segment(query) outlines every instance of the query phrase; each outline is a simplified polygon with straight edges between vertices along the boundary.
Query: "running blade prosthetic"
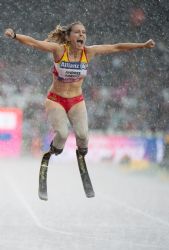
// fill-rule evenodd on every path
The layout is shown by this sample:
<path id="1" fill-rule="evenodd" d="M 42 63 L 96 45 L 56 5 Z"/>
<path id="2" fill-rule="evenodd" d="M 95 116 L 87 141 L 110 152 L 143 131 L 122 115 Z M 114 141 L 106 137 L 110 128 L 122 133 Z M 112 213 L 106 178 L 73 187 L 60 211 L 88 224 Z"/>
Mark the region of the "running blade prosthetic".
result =
<path id="1" fill-rule="evenodd" d="M 39 192 L 38 190 L 39 198 L 42 200 L 48 200 L 47 189 L 47 177 L 48 165 L 50 158 L 51 154 L 52 153 L 48 152 L 44 154 L 42 159 L 40 168 L 39 177 Z"/>
<path id="2" fill-rule="evenodd" d="M 84 156 L 80 155 L 78 151 L 79 150 L 76 150 L 76 154 L 79 168 L 80 173 L 83 185 L 85 193 L 88 198 L 94 197 L 95 195 L 93 188 L 88 172 Z"/>

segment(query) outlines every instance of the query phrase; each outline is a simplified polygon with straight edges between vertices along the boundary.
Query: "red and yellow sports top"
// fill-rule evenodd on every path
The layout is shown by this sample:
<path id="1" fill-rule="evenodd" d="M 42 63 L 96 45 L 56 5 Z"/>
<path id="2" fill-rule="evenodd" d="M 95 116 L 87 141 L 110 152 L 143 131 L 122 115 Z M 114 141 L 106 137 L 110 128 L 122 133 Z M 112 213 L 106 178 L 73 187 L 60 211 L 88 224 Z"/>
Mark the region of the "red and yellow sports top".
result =
<path id="1" fill-rule="evenodd" d="M 68 46 L 66 45 L 64 45 L 64 51 L 63 55 L 59 61 L 58 62 L 54 62 L 53 74 L 57 77 L 58 80 L 69 83 L 78 81 L 84 78 L 87 74 L 88 65 L 88 61 L 86 55 L 85 48 L 83 48 L 80 59 L 78 62 L 73 62 L 69 60 L 68 51 Z"/>

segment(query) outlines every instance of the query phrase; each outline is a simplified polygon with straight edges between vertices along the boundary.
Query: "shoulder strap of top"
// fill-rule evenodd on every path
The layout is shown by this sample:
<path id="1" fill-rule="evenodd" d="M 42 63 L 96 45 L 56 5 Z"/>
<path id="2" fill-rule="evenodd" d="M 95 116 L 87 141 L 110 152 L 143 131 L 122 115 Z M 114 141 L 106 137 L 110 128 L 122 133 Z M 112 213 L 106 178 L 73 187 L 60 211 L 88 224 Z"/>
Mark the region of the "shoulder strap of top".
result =
<path id="1" fill-rule="evenodd" d="M 82 52 L 81 60 L 79 60 L 83 63 L 88 63 L 88 61 L 86 53 L 86 49 L 85 46 Z"/>
<path id="2" fill-rule="evenodd" d="M 64 51 L 62 56 L 61 57 L 56 63 L 61 63 L 59 62 L 64 61 L 68 62 L 69 61 L 67 53 L 67 47 L 65 43 L 64 46 Z"/>

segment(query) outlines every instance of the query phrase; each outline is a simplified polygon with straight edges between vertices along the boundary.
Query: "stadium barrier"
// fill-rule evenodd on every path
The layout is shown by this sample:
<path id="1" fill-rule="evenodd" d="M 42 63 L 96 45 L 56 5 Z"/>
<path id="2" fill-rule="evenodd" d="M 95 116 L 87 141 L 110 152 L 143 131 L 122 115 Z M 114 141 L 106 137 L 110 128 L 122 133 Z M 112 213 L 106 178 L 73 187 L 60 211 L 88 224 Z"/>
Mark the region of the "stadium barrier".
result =
<path id="1" fill-rule="evenodd" d="M 0 108 L 0 155 L 1 157 L 15 156 L 20 156 L 22 147 L 22 110 L 21 110 L 17 108 Z"/>
<path id="2" fill-rule="evenodd" d="M 113 135 L 99 134 L 92 132 L 89 137 L 89 150 L 87 158 L 93 161 L 107 160 L 111 160 L 115 163 L 123 162 L 131 160 L 134 161 L 146 161 L 151 162 L 158 163 L 162 162 L 164 155 L 164 151 L 165 145 L 163 136 L 149 135 L 133 135 L 135 136 L 129 135 Z M 75 155 L 76 143 L 74 135 L 70 134 L 67 140 L 63 153 L 66 158 L 71 160 Z M 44 143 L 43 151 L 47 151 L 53 136 L 52 134 L 48 134 L 44 139 Z"/>

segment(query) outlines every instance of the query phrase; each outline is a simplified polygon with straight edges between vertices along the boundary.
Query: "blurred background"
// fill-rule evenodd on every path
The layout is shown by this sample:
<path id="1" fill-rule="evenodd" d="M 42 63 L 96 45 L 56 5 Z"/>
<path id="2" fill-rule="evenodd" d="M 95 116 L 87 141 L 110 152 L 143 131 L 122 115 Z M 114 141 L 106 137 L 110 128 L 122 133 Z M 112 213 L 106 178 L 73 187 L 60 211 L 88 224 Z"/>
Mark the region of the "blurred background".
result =
<path id="1" fill-rule="evenodd" d="M 40 0 L 36 2 L 32 0 L 27 1 L 17 0 L 0 0 L 1 21 L 0 30 L 1 34 L 0 42 L 0 138 L 1 156 L 7 156 L 28 154 L 38 156 L 47 149 L 53 134 L 47 123 L 44 108 L 45 97 L 52 80 L 52 71 L 53 63 L 51 55 L 22 45 L 15 41 L 4 38 L 3 33 L 6 28 L 11 27 L 18 33 L 25 34 L 41 40 L 45 39 L 50 31 L 54 29 L 57 24 L 66 25 L 78 20 L 84 24 L 87 30 L 87 45 L 124 42 L 144 42 L 151 38 L 156 42 L 156 47 L 152 49 L 144 49 L 104 56 L 95 58 L 90 64 L 88 76 L 85 81 L 83 88 L 87 106 L 89 119 L 90 136 L 91 159 L 94 151 L 99 152 L 98 159 L 124 162 L 137 161 L 147 161 L 156 162 L 162 166 L 167 167 L 169 135 L 169 31 L 169 2 L 165 0 L 142 1 L 108 0 L 93 0 L 92 5 L 90 0 L 68 1 Z M 70 136 L 65 150 L 70 157 L 75 145 L 74 139 L 70 129 Z"/>

